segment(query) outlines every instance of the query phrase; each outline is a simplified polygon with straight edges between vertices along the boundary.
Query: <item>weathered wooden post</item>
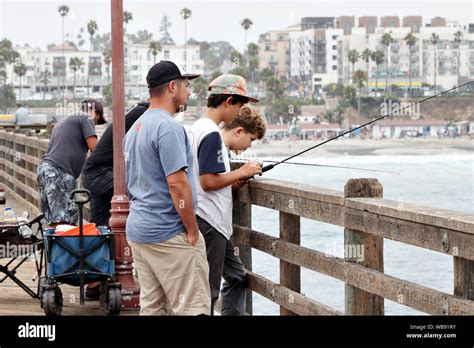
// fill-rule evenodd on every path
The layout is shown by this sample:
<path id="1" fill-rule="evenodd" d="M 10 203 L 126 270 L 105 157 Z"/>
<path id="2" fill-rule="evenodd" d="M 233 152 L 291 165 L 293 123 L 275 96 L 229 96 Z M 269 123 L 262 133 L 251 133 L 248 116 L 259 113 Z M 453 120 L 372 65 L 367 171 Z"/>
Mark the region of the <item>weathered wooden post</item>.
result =
<path id="1" fill-rule="evenodd" d="M 353 262 L 378 271 L 383 272 L 383 238 L 362 232 L 345 228 L 344 232 L 344 242 L 345 260 L 349 262 Z M 345 288 L 345 311 L 347 315 L 384 315 L 384 301 L 383 297 L 369 293 L 346 283 Z M 344 193 L 345 198 L 365 197 L 378 198 L 383 198 L 383 187 L 377 179 L 351 179 L 345 184 Z M 353 218 L 347 213 L 345 219 Z"/>
<path id="2" fill-rule="evenodd" d="M 474 261 L 454 256 L 454 295 L 459 296 L 465 298 L 469 300 L 474 300 Z"/>
<path id="3" fill-rule="evenodd" d="M 300 216 L 295 215 L 283 212 L 280 211 L 280 238 L 287 242 L 300 245 Z M 280 284 L 290 289 L 300 293 L 301 289 L 301 272 L 299 266 L 280 260 Z M 282 306 L 280 306 L 280 315 L 296 315 L 292 311 L 288 310 Z M 291 297 L 287 299 L 290 303 L 294 300 Z M 289 204 L 294 204 L 294 202 L 289 202 Z"/>

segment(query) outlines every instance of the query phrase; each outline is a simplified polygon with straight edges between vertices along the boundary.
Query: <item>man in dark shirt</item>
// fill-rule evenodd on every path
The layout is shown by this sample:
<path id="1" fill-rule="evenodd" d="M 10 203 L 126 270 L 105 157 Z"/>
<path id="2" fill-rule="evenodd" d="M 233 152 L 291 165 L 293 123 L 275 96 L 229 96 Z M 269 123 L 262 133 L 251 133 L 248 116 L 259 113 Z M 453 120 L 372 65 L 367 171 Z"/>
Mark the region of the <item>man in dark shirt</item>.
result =
<path id="1" fill-rule="evenodd" d="M 113 178 L 113 125 L 110 124 L 99 141 L 94 151 L 87 159 L 82 172 L 82 180 L 84 187 L 91 191 L 91 213 L 89 220 L 99 226 L 109 226 L 111 202 L 114 193 Z M 135 122 L 149 107 L 149 103 L 142 102 L 137 104 L 125 114 L 125 127 L 127 132 Z"/>
<path id="2" fill-rule="evenodd" d="M 80 175 L 88 150 L 93 151 L 98 143 L 94 125 L 106 123 L 103 114 L 103 108 L 101 103 L 92 99 L 82 101 L 81 107 L 82 113 L 68 116 L 60 120 L 53 128 L 47 151 L 37 169 L 38 188 L 40 197 L 40 208 L 49 224 L 54 228 L 59 224 L 77 224 L 78 212 L 76 205 L 70 198 L 71 191 L 75 189 L 75 181 Z"/>

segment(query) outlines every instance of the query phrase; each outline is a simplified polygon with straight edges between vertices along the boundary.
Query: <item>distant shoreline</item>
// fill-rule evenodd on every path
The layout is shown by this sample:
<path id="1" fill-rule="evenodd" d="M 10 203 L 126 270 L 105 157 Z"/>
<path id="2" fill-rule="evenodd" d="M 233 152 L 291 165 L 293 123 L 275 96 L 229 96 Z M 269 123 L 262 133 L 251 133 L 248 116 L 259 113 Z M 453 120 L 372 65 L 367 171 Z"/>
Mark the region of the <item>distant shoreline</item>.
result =
<path id="1" fill-rule="evenodd" d="M 467 138 L 422 139 L 420 138 L 413 138 L 408 140 L 400 139 L 369 140 L 353 139 L 338 139 L 323 145 L 302 155 L 306 157 L 315 156 L 330 157 L 342 155 L 365 156 L 400 155 L 443 155 L 466 154 L 474 154 L 474 140 Z M 293 155 L 310 147 L 322 142 L 324 140 L 309 141 L 307 140 L 303 141 L 299 140 L 295 141 L 280 140 L 278 141 L 271 141 L 265 144 L 259 142 L 253 145 L 250 151 L 249 155 L 256 154 L 257 157 L 264 157 L 273 156 L 277 157 Z"/>

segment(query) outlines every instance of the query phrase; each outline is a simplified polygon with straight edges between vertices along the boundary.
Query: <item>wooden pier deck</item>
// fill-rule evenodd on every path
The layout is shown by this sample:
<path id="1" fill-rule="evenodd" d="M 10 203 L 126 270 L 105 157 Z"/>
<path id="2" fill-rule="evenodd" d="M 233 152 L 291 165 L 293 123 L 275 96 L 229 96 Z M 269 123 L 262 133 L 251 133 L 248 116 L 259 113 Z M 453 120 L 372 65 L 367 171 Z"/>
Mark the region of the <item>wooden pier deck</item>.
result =
<path id="1" fill-rule="evenodd" d="M 44 316 L 43 310 L 40 306 L 40 301 L 33 298 L 10 279 L 6 279 L 3 283 L 0 283 L 0 316 L 7 315 Z M 96 316 L 105 315 L 103 310 L 100 306 L 99 301 L 86 301 L 84 305 L 80 305 L 79 296 L 79 287 L 75 287 L 67 285 L 60 285 L 63 295 L 63 308 L 62 315 L 92 315 Z M 33 280 L 36 274 L 36 269 L 34 259 L 25 262 L 17 271 L 16 276 L 32 289 L 36 291 L 38 280 Z M 24 205 L 7 193 L 6 205 L 0 205 L 0 208 L 10 207 L 18 214 L 26 210 L 30 213 L 30 217 L 35 216 L 39 212 L 31 207 Z M 138 309 L 131 311 L 122 311 L 119 315 L 138 315 Z M 9 259 L 0 259 L 0 264 L 6 264 Z M 0 273 L 0 280 L 6 274 Z"/>

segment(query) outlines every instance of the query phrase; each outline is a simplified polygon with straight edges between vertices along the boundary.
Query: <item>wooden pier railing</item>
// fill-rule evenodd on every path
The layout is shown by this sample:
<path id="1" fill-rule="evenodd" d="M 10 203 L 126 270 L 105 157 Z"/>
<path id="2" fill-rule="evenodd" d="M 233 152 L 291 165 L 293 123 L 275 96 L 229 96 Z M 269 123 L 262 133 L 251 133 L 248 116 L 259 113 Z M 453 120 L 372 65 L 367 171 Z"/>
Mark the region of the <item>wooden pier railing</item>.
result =
<path id="1" fill-rule="evenodd" d="M 234 241 L 248 273 L 248 293 L 256 292 L 281 306 L 281 315 L 384 315 L 384 298 L 432 315 L 474 315 L 474 215 L 414 205 L 383 199 L 383 188 L 376 179 L 350 179 L 342 192 L 324 189 L 312 186 L 258 178 L 239 190 L 234 199 Z M 454 278 L 453 295 L 385 274 L 383 242 L 385 238 L 453 256 Z M 38 202 L 36 179 L 36 168 L 47 147 L 49 140 L 0 130 L 0 179 L 8 192 L 23 203 L 37 210 Z M 300 221 L 302 217 L 344 227 L 344 245 L 353 250 L 363 250 L 363 259 L 349 254 L 342 258 L 300 246 Z M 335 278 L 345 283 L 345 309 L 344 313 L 311 299 L 301 293 L 301 267 Z M 252 229 L 252 204 L 279 211 L 279 238 Z M 280 260 L 280 280 L 278 284 L 252 272 L 252 249 L 260 250 Z M 252 296 L 247 296 L 247 312 L 252 315 Z"/>

